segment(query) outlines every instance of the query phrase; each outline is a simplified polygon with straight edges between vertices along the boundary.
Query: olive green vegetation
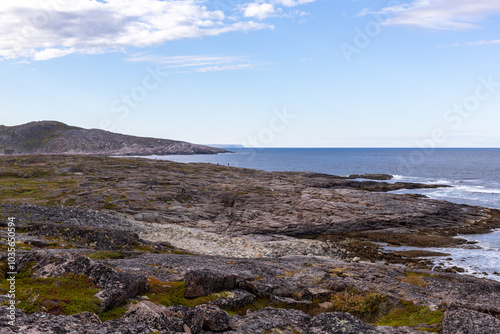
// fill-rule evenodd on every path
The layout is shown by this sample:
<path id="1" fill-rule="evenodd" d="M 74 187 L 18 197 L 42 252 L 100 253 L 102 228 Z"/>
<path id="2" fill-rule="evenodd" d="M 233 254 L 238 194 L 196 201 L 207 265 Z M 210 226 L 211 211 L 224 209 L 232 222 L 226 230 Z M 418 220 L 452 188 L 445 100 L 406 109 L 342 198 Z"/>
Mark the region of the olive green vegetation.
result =
<path id="1" fill-rule="evenodd" d="M 438 332 L 439 328 L 430 329 L 422 328 L 420 327 L 424 325 L 439 325 L 442 320 L 444 312 L 443 310 L 432 311 L 427 307 L 415 305 L 409 301 L 401 300 L 394 309 L 377 321 L 376 325 L 397 327 L 401 326 L 418 327 L 425 330 Z"/>
<path id="2" fill-rule="evenodd" d="M 103 312 L 98 313 L 100 319 L 104 322 L 105 321 L 121 318 L 125 313 L 127 309 L 128 305 L 122 305 Z"/>
<path id="3" fill-rule="evenodd" d="M 419 287 L 424 288 L 430 283 L 423 279 L 423 277 L 430 277 L 439 279 L 443 279 L 439 277 L 438 276 L 426 273 L 415 272 L 407 271 L 406 276 L 400 277 L 397 278 L 402 282 L 408 283 Z"/>
<path id="4" fill-rule="evenodd" d="M 26 268 L 20 274 L 16 275 L 16 299 L 20 302 L 15 306 L 27 313 L 42 311 L 54 314 L 58 314 L 69 315 L 84 312 L 92 312 L 97 314 L 102 321 L 120 318 L 126 311 L 128 305 L 122 305 L 103 312 L 101 309 L 101 302 L 95 295 L 98 291 L 91 279 L 84 275 L 79 274 L 67 273 L 59 277 L 45 278 L 31 278 L 32 273 L 31 269 L 34 263 L 29 263 Z M 5 279 L 4 270 L 6 270 L 6 262 L 0 262 L 0 294 L 8 293 L 9 287 L 9 282 Z"/>
<path id="5" fill-rule="evenodd" d="M 97 251 L 87 256 L 91 259 L 94 260 L 113 259 L 118 259 L 123 258 L 123 256 L 121 252 L 117 251 Z"/>
<path id="6" fill-rule="evenodd" d="M 6 261 L 2 261 L 1 263 L 0 261 L 0 279 L 6 278 L 5 277 L 5 276 L 7 272 L 8 265 Z"/>
<path id="7" fill-rule="evenodd" d="M 167 307 L 179 305 L 189 307 L 194 307 L 224 297 L 230 298 L 233 294 L 230 292 L 225 292 L 215 293 L 205 297 L 201 297 L 192 299 L 188 299 L 184 297 L 185 291 L 185 281 L 177 282 L 163 282 L 155 278 L 149 277 L 148 281 L 150 285 L 149 290 L 146 295 L 149 300 L 154 303 L 163 305 Z"/>
<path id="8" fill-rule="evenodd" d="M 380 294 L 373 292 L 361 292 L 353 288 L 350 288 L 346 290 L 335 294 L 328 300 L 332 304 L 327 311 L 332 312 L 346 312 L 356 316 L 366 322 L 375 322 L 381 315 L 386 313 L 391 306 L 386 297 Z"/>
<path id="9" fill-rule="evenodd" d="M 17 307 L 27 313 L 31 313 L 43 310 L 50 313 L 70 315 L 86 311 L 95 312 L 99 312 L 100 308 L 100 302 L 98 298 L 94 296 L 98 291 L 91 279 L 84 275 L 67 273 L 59 277 L 43 278 L 31 278 L 29 272 L 25 272 L 16 276 L 16 299 L 20 301 Z M 0 279 L 0 291 L 5 292 L 9 291 L 9 282 L 5 279 Z"/>

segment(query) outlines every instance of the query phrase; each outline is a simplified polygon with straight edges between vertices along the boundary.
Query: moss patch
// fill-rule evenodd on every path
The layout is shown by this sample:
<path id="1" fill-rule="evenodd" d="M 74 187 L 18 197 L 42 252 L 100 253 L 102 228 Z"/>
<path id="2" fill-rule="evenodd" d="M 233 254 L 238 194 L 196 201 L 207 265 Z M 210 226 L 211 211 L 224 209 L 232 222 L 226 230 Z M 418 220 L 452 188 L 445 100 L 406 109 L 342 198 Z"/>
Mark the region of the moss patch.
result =
<path id="1" fill-rule="evenodd" d="M 428 283 L 427 282 L 423 280 L 421 276 L 413 275 L 411 276 L 397 277 L 401 282 L 408 283 L 419 287 L 424 288 L 426 287 Z"/>
<path id="2" fill-rule="evenodd" d="M 93 260 L 113 259 L 116 259 L 123 258 L 123 256 L 121 252 L 117 251 L 98 251 L 89 255 L 88 257 Z"/>
<path id="3" fill-rule="evenodd" d="M 215 293 L 205 297 L 201 297 L 193 299 L 187 299 L 184 297 L 185 291 L 185 282 L 163 282 L 149 276 L 148 281 L 150 285 L 149 291 L 146 295 L 151 302 L 163 305 L 167 307 L 178 305 L 189 307 L 194 307 L 220 298 L 227 297 L 232 293 L 226 292 Z"/>
<path id="4" fill-rule="evenodd" d="M 392 308 L 388 302 L 386 297 L 380 294 L 372 292 L 361 292 L 353 288 L 351 288 L 333 295 L 329 302 L 332 304 L 327 310 L 329 312 L 346 312 L 356 316 L 366 322 L 374 322 L 383 314 L 387 313 L 388 309 Z"/>
<path id="5" fill-rule="evenodd" d="M 125 313 L 127 309 L 127 305 L 122 305 L 98 314 L 100 319 L 104 322 L 109 320 L 121 318 Z"/>
<path id="6" fill-rule="evenodd" d="M 427 307 L 415 305 L 407 301 L 401 300 L 396 307 L 385 316 L 378 320 L 376 325 L 397 327 L 404 326 L 424 328 L 428 325 L 439 325 L 442 320 L 444 312 L 440 310 L 436 311 L 432 311 Z M 437 328 L 429 330 L 437 331 L 439 329 Z"/>
<path id="7" fill-rule="evenodd" d="M 16 276 L 16 297 L 19 302 L 17 307 L 27 313 L 31 313 L 39 311 L 44 311 L 55 314 L 64 314 L 68 315 L 87 311 L 94 312 L 98 312 L 100 308 L 100 302 L 98 298 L 94 296 L 98 291 L 91 279 L 83 275 L 68 273 L 60 277 L 50 278 L 31 278 L 28 271 Z M 7 291 L 9 287 L 9 282 L 5 279 L 0 280 L 0 290 Z"/>

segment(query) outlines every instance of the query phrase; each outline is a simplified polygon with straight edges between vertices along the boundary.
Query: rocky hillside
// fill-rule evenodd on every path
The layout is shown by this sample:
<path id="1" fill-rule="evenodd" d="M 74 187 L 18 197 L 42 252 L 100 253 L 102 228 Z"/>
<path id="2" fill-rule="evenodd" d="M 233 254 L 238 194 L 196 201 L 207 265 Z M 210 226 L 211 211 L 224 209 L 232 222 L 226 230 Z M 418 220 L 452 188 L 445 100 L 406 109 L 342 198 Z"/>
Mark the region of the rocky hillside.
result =
<path id="1" fill-rule="evenodd" d="M 173 140 L 138 137 L 119 134 L 97 129 L 85 129 L 67 125 L 61 122 L 49 121 L 34 122 L 12 127 L 0 125 L 0 148 L 9 148 L 20 153 L 63 154 L 90 154 L 113 155 L 139 155 L 143 156 L 150 155 L 193 154 L 214 154 L 228 152 L 222 149 Z"/>

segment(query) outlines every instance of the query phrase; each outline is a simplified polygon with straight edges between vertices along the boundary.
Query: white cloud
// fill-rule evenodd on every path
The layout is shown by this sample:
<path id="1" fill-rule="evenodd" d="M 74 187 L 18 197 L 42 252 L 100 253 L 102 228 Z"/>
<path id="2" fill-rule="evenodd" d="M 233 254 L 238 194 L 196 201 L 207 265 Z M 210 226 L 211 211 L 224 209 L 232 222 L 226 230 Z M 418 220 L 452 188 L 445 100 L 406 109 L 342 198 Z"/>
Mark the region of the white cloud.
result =
<path id="1" fill-rule="evenodd" d="M 242 9 L 244 17 L 254 17 L 260 20 L 263 20 L 272 17 L 289 18 L 293 18 L 300 17 L 308 15 L 308 13 L 297 10 L 287 10 L 286 7 L 293 7 L 304 4 L 311 3 L 315 2 L 317 0 L 257 0 L 256 2 L 250 3 L 245 4 L 240 6 L 241 11 Z"/>
<path id="2" fill-rule="evenodd" d="M 273 0 L 272 3 L 282 5 L 288 7 L 294 7 L 298 5 L 310 3 L 315 2 L 315 0 Z"/>
<path id="3" fill-rule="evenodd" d="M 221 71 L 236 70 L 240 70 L 250 68 L 254 66 L 251 64 L 241 64 L 239 65 L 235 65 L 219 66 L 205 67 L 193 70 L 196 72 L 210 72 Z"/>
<path id="4" fill-rule="evenodd" d="M 147 62 L 159 64 L 165 69 L 182 70 L 177 73 L 194 72 L 212 72 L 217 71 L 240 70 L 252 68 L 256 65 L 247 58 L 249 57 L 231 56 L 217 56 L 203 55 L 181 56 L 170 56 L 140 55 L 135 55 L 126 59 L 127 61 L 136 62 Z"/>
<path id="5" fill-rule="evenodd" d="M 0 59 L 21 59 L 44 60 L 60 57 L 71 54 L 94 54 L 119 51 L 125 51 L 130 47 L 141 48 L 157 45 L 174 40 L 212 36 L 234 31 L 247 31 L 273 28 L 273 26 L 241 18 L 229 18 L 220 10 L 208 10 L 203 4 L 205 0 L 109 0 L 105 1 L 87 0 L 17 0 L 0 2 L 1 19 L 0 24 Z"/>
<path id="6" fill-rule="evenodd" d="M 455 47 L 464 46 L 476 46 L 491 45 L 495 45 L 500 44 L 500 39 L 496 39 L 498 40 L 483 40 L 470 42 L 464 43 L 457 43 L 450 46 L 457 46 Z"/>
<path id="7" fill-rule="evenodd" d="M 414 26 L 422 28 L 445 30 L 461 30 L 477 28 L 479 22 L 491 15 L 500 14 L 500 1 L 494 0 L 414 0 L 409 3 L 385 8 L 375 12 L 364 10 L 359 15 L 366 15 L 370 13 L 379 15 L 386 18 L 384 24 L 389 25 L 399 25 Z"/>
<path id="8" fill-rule="evenodd" d="M 254 17 L 260 20 L 262 20 L 270 17 L 275 16 L 275 9 L 273 5 L 265 3 L 261 4 L 255 3 L 249 3 L 244 12 L 244 16 L 247 17 Z"/>

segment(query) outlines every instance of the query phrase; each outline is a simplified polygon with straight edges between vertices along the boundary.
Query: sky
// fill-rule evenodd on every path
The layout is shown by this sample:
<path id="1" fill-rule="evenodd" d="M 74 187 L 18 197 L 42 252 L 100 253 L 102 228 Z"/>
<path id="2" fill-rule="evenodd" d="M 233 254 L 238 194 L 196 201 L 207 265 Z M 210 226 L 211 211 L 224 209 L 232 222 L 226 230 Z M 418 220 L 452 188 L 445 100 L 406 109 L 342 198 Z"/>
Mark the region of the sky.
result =
<path id="1" fill-rule="evenodd" d="M 500 1 L 485 0 L 190 0 L 17 0 L 0 2 L 0 72 L 1 124 L 12 126 L 32 121 L 55 120 L 86 128 L 96 128 L 133 135 L 181 140 L 202 144 L 237 144 L 260 147 L 500 147 Z"/>

